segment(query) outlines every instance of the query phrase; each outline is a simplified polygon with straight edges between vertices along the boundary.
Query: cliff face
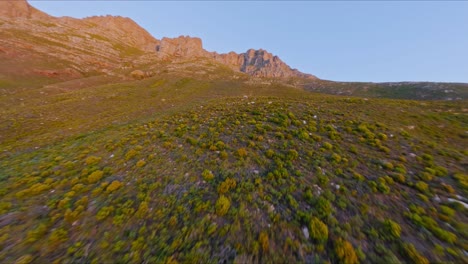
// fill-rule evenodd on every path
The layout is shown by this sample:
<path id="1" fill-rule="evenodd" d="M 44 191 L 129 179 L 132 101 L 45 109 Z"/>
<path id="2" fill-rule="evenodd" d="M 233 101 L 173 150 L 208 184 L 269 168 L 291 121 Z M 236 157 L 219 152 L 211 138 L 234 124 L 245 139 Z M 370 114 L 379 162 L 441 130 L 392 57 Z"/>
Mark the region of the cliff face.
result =
<path id="1" fill-rule="evenodd" d="M 208 57 L 209 53 L 202 48 L 202 42 L 200 38 L 196 38 L 185 36 L 181 36 L 177 38 L 164 38 L 156 43 L 155 49 L 157 56 L 164 59 L 170 59 L 171 57 L 182 58 Z"/>

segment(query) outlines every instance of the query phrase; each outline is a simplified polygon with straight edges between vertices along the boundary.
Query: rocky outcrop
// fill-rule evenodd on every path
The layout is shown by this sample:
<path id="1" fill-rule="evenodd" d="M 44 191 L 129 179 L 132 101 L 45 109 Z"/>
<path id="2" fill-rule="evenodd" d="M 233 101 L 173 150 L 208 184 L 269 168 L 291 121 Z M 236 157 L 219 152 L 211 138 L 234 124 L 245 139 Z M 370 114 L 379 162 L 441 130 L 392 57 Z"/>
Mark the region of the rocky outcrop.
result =
<path id="1" fill-rule="evenodd" d="M 15 0 L 11 1 L 0 1 L 0 17 L 17 18 L 38 19 L 51 17 L 46 14 L 29 5 L 26 0 Z"/>
<path id="2" fill-rule="evenodd" d="M 202 48 L 202 42 L 200 38 L 195 38 L 187 36 L 182 36 L 175 38 L 164 38 L 156 44 L 155 49 L 157 55 L 161 58 L 168 59 L 166 58 L 177 57 L 193 58 L 200 57 L 208 57 L 209 53 Z"/>
<path id="3" fill-rule="evenodd" d="M 229 66 L 240 71 L 256 77 L 288 78 L 291 77 L 314 78 L 312 75 L 302 73 L 297 70 L 292 69 L 277 56 L 275 56 L 268 52 L 262 49 L 258 50 L 251 49 L 246 52 L 239 54 L 232 52 L 225 54 L 219 54 L 213 53 L 212 56 L 216 61 Z"/>

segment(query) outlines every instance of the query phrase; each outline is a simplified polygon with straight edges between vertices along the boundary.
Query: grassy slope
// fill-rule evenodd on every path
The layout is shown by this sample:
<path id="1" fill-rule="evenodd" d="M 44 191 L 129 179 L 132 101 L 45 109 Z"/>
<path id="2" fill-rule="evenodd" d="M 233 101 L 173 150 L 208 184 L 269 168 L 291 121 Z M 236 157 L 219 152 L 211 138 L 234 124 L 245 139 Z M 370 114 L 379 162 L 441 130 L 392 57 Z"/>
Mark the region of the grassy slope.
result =
<path id="1" fill-rule="evenodd" d="M 467 196 L 466 115 L 463 102 L 424 102 L 350 98 L 311 94 L 297 89 L 273 85 L 246 86 L 234 81 L 205 81 L 168 74 L 141 81 L 107 85 L 51 94 L 46 100 L 30 98 L 30 104 L 12 109 L 8 116 L 17 120 L 14 134 L 11 127 L 1 126 L 7 136 L 1 147 L 11 149 L 2 154 L 0 177 L 0 262 L 11 262 L 17 259 L 43 261 L 51 260 L 113 262 L 117 260 L 124 262 L 218 261 L 305 262 L 316 261 L 382 262 L 411 261 L 465 261 L 468 213 L 460 204 L 448 202 L 447 197 Z M 29 113 L 37 113 L 30 121 L 22 119 Z M 303 233 L 305 226 L 313 238 L 306 239 Z M 29 148 L 37 145 L 42 147 L 36 150 Z"/>
<path id="2" fill-rule="evenodd" d="M 315 92 L 352 96 L 356 96 L 380 98 L 406 99 L 419 100 L 453 100 L 468 99 L 468 84 L 460 83 L 441 83 L 419 82 L 385 83 L 344 82 L 337 82 L 322 80 L 318 80 L 303 86 L 308 90 Z"/>

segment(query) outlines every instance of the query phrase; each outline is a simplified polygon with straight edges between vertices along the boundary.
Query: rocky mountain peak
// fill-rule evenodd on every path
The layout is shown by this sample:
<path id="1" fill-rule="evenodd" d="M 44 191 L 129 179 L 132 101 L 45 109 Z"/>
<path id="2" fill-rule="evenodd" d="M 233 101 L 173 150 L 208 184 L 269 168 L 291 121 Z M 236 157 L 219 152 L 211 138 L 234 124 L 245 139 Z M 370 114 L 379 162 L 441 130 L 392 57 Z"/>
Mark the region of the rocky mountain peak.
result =
<path id="1" fill-rule="evenodd" d="M 291 77 L 316 78 L 311 75 L 302 73 L 295 69 L 292 69 L 277 56 L 262 49 L 257 50 L 253 49 L 249 49 L 244 53 L 239 54 L 232 52 L 225 54 L 215 54 L 213 57 L 218 61 L 224 64 L 234 67 L 243 72 L 253 76 L 260 77 L 287 78 Z"/>
<path id="2" fill-rule="evenodd" d="M 44 19 L 49 17 L 48 15 L 40 11 L 33 7 L 25 0 L 14 0 L 12 1 L 0 1 L 0 17 L 16 18 L 39 19 Z"/>

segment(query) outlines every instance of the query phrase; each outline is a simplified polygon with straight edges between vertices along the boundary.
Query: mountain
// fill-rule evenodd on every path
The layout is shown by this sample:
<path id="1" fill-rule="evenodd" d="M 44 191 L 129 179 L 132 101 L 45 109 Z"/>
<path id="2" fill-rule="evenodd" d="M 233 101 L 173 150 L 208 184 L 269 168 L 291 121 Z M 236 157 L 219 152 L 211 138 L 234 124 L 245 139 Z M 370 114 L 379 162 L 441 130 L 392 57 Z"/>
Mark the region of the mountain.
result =
<path id="1" fill-rule="evenodd" d="M 0 66 L 9 76 L 21 81 L 25 75 L 45 76 L 63 81 L 98 75 L 103 75 L 122 80 L 128 79 L 131 71 L 143 72 L 143 76 L 150 76 L 159 73 L 162 67 L 173 70 L 190 74 L 188 69 L 196 64 L 205 70 L 208 65 L 220 65 L 238 73 L 244 73 L 252 77 L 246 82 L 278 82 L 316 92 L 353 96 L 379 97 L 402 99 L 443 100 L 460 100 L 468 97 L 468 84 L 416 82 L 388 83 L 354 83 L 326 81 L 291 68 L 278 57 L 264 50 L 249 50 L 240 54 L 233 52 L 222 54 L 207 51 L 203 48 L 201 39 L 187 36 L 157 40 L 131 19 L 117 16 L 99 16 L 77 19 L 66 17 L 52 17 L 32 7 L 24 0 L 19 1 L 1 1 L 0 26 L 1 30 L 0 51 L 3 61 Z M 201 69 L 196 72 L 205 72 Z"/>
<path id="2" fill-rule="evenodd" d="M 134 61 L 134 56 L 141 56 L 143 61 L 158 60 L 190 60 L 197 57 L 213 60 L 227 66 L 236 71 L 243 72 L 256 77 L 279 77 L 283 78 L 292 77 L 315 78 L 311 76 L 292 69 L 277 57 L 263 50 L 250 50 L 245 53 L 237 54 L 232 52 L 228 54 L 220 54 L 208 52 L 202 48 L 201 40 L 197 38 L 185 37 L 156 39 L 129 18 L 110 16 L 98 16 L 81 19 L 75 19 L 67 17 L 59 18 L 47 15 L 30 6 L 26 0 L 12 2 L 4 1 L 0 2 L 1 11 L 0 18 L 3 17 L 2 29 L 3 33 L 2 50 L 8 50 L 24 47 L 45 54 L 51 54 L 59 59 L 72 62 L 75 69 L 83 73 L 90 72 L 94 70 L 111 69 L 124 67 L 120 61 Z M 80 57 L 72 51 L 80 51 Z"/>
<path id="3" fill-rule="evenodd" d="M 428 83 L 349 83 L 324 80 L 293 70 L 278 58 L 263 50 L 221 54 L 204 50 L 200 38 L 185 37 L 156 39 L 129 18 L 102 16 L 80 19 L 49 16 L 31 7 L 24 1 L 2 2 L 0 22 L 0 263 L 378 263 L 467 263 L 468 223 L 468 174 L 466 84 Z"/>

